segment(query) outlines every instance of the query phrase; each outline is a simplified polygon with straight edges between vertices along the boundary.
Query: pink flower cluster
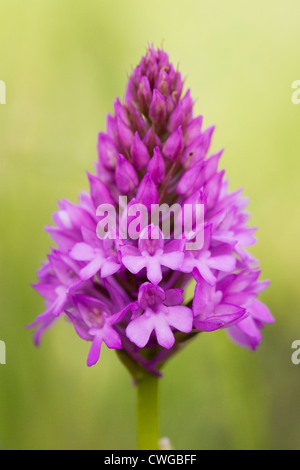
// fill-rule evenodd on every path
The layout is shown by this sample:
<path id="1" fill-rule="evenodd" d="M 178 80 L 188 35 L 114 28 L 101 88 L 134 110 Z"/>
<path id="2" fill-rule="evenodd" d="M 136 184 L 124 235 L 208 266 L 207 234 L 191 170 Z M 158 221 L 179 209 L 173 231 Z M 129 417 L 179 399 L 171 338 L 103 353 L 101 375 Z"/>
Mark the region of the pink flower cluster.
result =
<path id="1" fill-rule="evenodd" d="M 99 133 L 96 175 L 88 174 L 90 192 L 80 194 L 78 205 L 63 199 L 53 217 L 55 226 L 46 227 L 56 245 L 48 256 L 48 260 L 37 273 L 39 281 L 34 287 L 46 300 L 46 309 L 29 327 L 35 327 L 35 342 L 39 344 L 42 333 L 62 315 L 67 316 L 80 337 L 92 343 L 88 357 L 89 367 L 98 361 L 102 342 L 109 348 L 120 350 L 133 362 L 157 375 L 161 364 L 187 340 L 196 334 L 226 328 L 232 338 L 241 345 L 255 349 L 261 341 L 264 324 L 274 322 L 268 308 L 256 297 L 269 283 L 259 280 L 260 271 L 257 262 L 245 248 L 255 244 L 254 229 L 248 227 L 247 201 L 241 195 L 241 191 L 229 192 L 224 170 L 217 169 L 222 152 L 209 154 L 214 127 L 202 129 L 203 116 L 193 117 L 193 100 L 189 90 L 184 94 L 181 74 L 173 67 L 164 51 L 150 48 L 130 76 L 123 104 L 118 98 L 114 104 L 114 114 L 107 116 L 106 133 Z M 161 228 L 150 223 L 141 229 L 138 239 L 122 238 L 121 226 L 125 222 L 118 217 L 113 236 L 110 232 L 102 239 L 97 236 L 97 208 L 102 204 L 110 204 L 119 212 L 120 196 L 126 196 L 130 204 L 122 210 L 127 212 L 132 204 L 143 204 L 149 212 L 154 204 L 179 204 L 183 211 L 189 205 L 200 204 L 204 207 L 203 246 L 196 250 L 185 249 L 190 236 L 186 233 L 180 240 L 175 237 L 175 220 L 169 238 L 165 238 Z M 192 303 L 184 301 L 184 291 L 193 279 L 196 286 Z"/>

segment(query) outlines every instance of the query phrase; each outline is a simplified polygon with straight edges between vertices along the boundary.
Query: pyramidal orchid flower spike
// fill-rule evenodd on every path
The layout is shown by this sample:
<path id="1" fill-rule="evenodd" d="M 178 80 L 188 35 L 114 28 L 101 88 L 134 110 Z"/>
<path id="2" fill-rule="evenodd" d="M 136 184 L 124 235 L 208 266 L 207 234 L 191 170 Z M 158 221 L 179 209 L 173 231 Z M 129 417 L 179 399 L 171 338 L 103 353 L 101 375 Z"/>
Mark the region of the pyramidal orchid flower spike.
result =
<path id="1" fill-rule="evenodd" d="M 258 263 L 246 249 L 255 243 L 254 229 L 248 226 L 247 200 L 239 192 L 229 193 L 225 171 L 218 168 L 222 151 L 211 155 L 210 149 L 214 127 L 203 128 L 203 117 L 192 114 L 194 103 L 189 90 L 184 93 L 182 75 L 173 67 L 164 51 L 150 47 L 129 78 L 124 101 L 115 100 L 113 115 L 108 114 L 106 132 L 98 135 L 98 158 L 94 175 L 88 174 L 89 192 L 81 194 L 77 205 L 63 199 L 53 217 L 55 226 L 46 227 L 56 245 L 38 273 L 38 282 L 34 287 L 45 298 L 46 308 L 29 327 L 35 327 L 34 339 L 37 346 L 44 332 L 62 316 L 68 318 L 79 336 L 91 344 L 86 363 L 91 367 L 99 361 L 102 344 L 117 351 L 120 358 L 130 371 L 136 383 L 142 383 L 139 403 L 147 401 L 147 410 L 140 404 L 140 411 L 141 447 L 154 448 L 158 441 L 149 437 L 154 413 L 149 404 L 154 401 L 151 382 L 160 377 L 163 364 L 186 343 L 200 333 L 226 329 L 231 339 L 242 346 L 255 350 L 261 341 L 263 326 L 274 321 L 268 309 L 257 297 L 268 285 L 268 281 L 261 281 Z M 193 300 L 185 303 L 184 293 L 193 280 L 195 284 Z M 152 426 L 153 436 L 157 427 L 155 422 Z M 197 217 L 198 207 L 202 217 Z M 145 419 L 148 427 L 145 432 Z"/>

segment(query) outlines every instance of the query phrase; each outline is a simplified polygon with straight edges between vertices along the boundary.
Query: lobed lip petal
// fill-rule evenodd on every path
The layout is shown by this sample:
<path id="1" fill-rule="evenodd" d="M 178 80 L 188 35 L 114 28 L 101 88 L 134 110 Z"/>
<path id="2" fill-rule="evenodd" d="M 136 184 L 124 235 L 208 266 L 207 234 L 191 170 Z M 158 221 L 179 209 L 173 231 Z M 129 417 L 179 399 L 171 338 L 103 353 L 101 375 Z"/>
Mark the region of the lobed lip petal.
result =
<path id="1" fill-rule="evenodd" d="M 140 348 L 144 348 L 147 344 L 150 338 L 150 336 L 153 330 L 153 325 L 151 317 L 145 317 L 139 317 L 135 319 L 130 322 L 126 329 L 126 334 L 128 338 Z"/>
<path id="2" fill-rule="evenodd" d="M 142 269 L 146 267 L 147 262 L 144 258 L 138 255 L 136 256 L 129 255 L 126 255 L 122 256 L 122 262 L 127 269 L 134 274 L 135 274 L 139 273 Z"/>
<path id="3" fill-rule="evenodd" d="M 154 284 L 159 284 L 162 279 L 162 273 L 160 260 L 155 257 L 148 257 L 147 260 L 147 266 L 146 264 L 147 272 L 147 276 L 150 282 Z"/>
<path id="4" fill-rule="evenodd" d="M 162 316 L 159 316 L 155 317 L 154 329 L 156 334 L 158 344 L 163 347 L 167 349 L 171 349 L 175 342 L 175 338 L 167 320 Z"/>
<path id="5" fill-rule="evenodd" d="M 184 254 L 181 252 L 176 251 L 172 252 L 164 253 L 160 255 L 159 255 L 158 259 L 160 263 L 160 264 L 173 270 L 180 268 L 181 264 L 182 264 L 184 259 Z"/>
<path id="6" fill-rule="evenodd" d="M 172 306 L 168 308 L 168 321 L 169 325 L 173 327 L 182 332 L 189 333 L 192 331 L 193 325 L 193 315 L 191 309 L 184 306 L 178 305 L 176 306 Z"/>

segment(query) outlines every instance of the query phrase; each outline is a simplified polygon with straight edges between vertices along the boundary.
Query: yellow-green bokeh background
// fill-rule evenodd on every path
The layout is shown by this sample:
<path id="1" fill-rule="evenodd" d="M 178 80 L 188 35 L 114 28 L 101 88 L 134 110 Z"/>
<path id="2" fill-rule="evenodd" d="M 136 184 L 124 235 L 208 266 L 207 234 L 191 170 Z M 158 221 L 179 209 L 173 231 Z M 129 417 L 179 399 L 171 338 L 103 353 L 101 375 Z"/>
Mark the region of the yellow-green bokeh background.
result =
<path id="1" fill-rule="evenodd" d="M 265 329 L 263 343 L 255 354 L 231 344 L 224 331 L 202 335 L 167 365 L 161 388 L 161 433 L 170 437 L 177 449 L 300 449 L 300 368 L 291 363 L 291 343 L 300 337 L 299 245 L 300 107 L 291 103 L 291 83 L 300 78 L 300 59 L 299 0 L 184 0 L 27 0 L 0 0 L 0 78 L 7 84 L 7 104 L 0 107 L 0 339 L 7 343 L 7 365 L 0 365 L 0 449 L 135 449 L 135 392 L 127 373 L 112 351 L 103 348 L 101 364 L 89 370 L 85 363 L 89 345 L 78 338 L 72 327 L 63 321 L 45 335 L 40 350 L 33 347 L 31 335 L 24 326 L 43 310 L 43 301 L 29 285 L 36 280 L 35 272 L 48 252 L 50 240 L 42 228 L 50 222 L 57 200 L 65 197 L 75 202 L 79 190 L 88 188 L 85 170 L 92 170 L 96 157 L 97 132 L 104 130 L 106 113 L 111 112 L 114 97 L 123 96 L 127 75 L 145 51 L 147 44 L 164 45 L 174 63 L 178 63 L 196 102 L 196 111 L 204 115 L 206 125 L 216 124 L 213 149 L 226 148 L 222 163 L 230 180 L 231 189 L 242 187 L 249 198 L 253 225 L 258 226 L 258 243 L 252 252 L 260 258 L 264 277 L 272 280 L 271 287 L 262 295 L 276 318 L 276 324 Z"/>

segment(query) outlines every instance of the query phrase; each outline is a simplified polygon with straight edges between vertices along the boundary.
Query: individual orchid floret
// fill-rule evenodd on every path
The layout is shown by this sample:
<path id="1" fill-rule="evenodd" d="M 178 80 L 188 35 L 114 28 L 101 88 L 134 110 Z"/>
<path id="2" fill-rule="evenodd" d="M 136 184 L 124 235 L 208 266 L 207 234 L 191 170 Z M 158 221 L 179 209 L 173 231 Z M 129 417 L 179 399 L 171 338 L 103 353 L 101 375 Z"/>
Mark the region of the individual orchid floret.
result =
<path id="1" fill-rule="evenodd" d="M 169 349 L 174 345 L 175 340 L 172 327 L 182 332 L 190 333 L 193 326 L 193 315 L 191 309 L 182 305 L 183 299 L 182 291 L 177 289 L 164 291 L 161 287 L 148 283 L 143 283 L 139 289 L 138 300 L 132 308 L 133 312 L 133 317 L 126 329 L 126 334 L 128 338 L 140 348 L 145 347 L 149 341 L 151 333 L 155 332 L 158 344 L 163 347 Z"/>
<path id="2" fill-rule="evenodd" d="M 70 257 L 75 260 L 79 261 L 88 262 L 88 264 L 80 270 L 79 274 L 81 279 L 84 280 L 90 279 L 98 273 L 103 278 L 110 276 L 116 273 L 121 267 L 115 250 L 114 249 L 114 241 L 107 237 L 101 241 L 94 232 L 87 229 L 83 229 L 83 234 L 84 242 L 76 243 L 70 252 Z"/>
<path id="3" fill-rule="evenodd" d="M 268 324 L 274 323 L 274 319 L 268 307 L 257 298 L 258 294 L 269 285 L 269 281 L 259 281 L 258 278 L 260 274 L 259 270 L 243 270 L 237 274 L 225 276 L 219 283 L 220 289 L 222 289 L 223 295 L 226 302 L 231 302 L 243 306 L 246 310 L 247 314 L 246 318 L 242 318 L 239 322 L 229 328 L 228 332 L 231 338 L 240 345 L 253 350 L 256 350 L 262 339 L 262 335 L 261 330 Z"/>
<path id="4" fill-rule="evenodd" d="M 182 265 L 180 266 L 180 270 L 187 273 L 199 274 L 208 284 L 212 286 L 216 284 L 217 280 L 217 272 L 224 272 L 226 273 L 234 271 L 236 266 L 236 259 L 226 245 L 221 245 L 217 248 L 212 247 L 209 251 L 211 236 L 211 228 L 209 227 L 204 230 L 204 242 L 203 247 L 199 250 L 191 250 L 186 252 Z"/>
<path id="5" fill-rule="evenodd" d="M 144 268 L 146 268 L 148 280 L 154 284 L 159 284 L 163 278 L 162 271 L 162 266 L 175 270 L 179 268 L 184 258 L 183 248 L 184 242 L 178 240 L 174 240 L 166 244 L 165 243 L 164 236 L 160 228 L 152 224 L 144 228 L 139 237 L 138 247 L 130 245 L 125 245 L 121 248 L 122 258 L 122 262 L 124 265 L 131 273 L 136 274 L 140 272 Z"/>
<path id="6" fill-rule="evenodd" d="M 92 345 L 87 360 L 87 365 L 91 366 L 97 363 L 99 359 L 102 342 L 104 342 L 109 349 L 122 349 L 122 342 L 120 336 L 113 327 L 116 322 L 120 320 L 120 314 L 112 314 L 107 303 L 94 298 L 79 294 L 72 297 L 75 309 L 75 313 L 68 312 L 69 317 L 73 322 L 75 328 L 78 334 L 85 340 L 92 341 Z"/>
<path id="7" fill-rule="evenodd" d="M 204 331 L 213 331 L 222 328 L 228 327 L 238 322 L 246 316 L 246 310 L 239 305 L 240 304 L 229 303 L 228 299 L 224 298 L 223 292 L 221 290 L 217 290 L 217 286 L 211 286 L 200 277 L 198 280 L 195 290 L 193 302 L 194 326 L 196 329 Z"/>
<path id="8" fill-rule="evenodd" d="M 82 284 L 79 275 L 79 269 L 74 261 L 70 260 L 64 255 L 54 250 L 51 255 L 48 256 L 49 260 L 38 272 L 39 282 L 33 285 L 37 292 L 44 297 L 46 308 L 44 312 L 37 316 L 36 320 L 29 325 L 30 328 L 36 328 L 34 339 L 36 345 L 40 344 L 41 337 L 45 330 L 49 328 L 69 305 L 69 296 L 70 292 L 76 292 Z"/>

